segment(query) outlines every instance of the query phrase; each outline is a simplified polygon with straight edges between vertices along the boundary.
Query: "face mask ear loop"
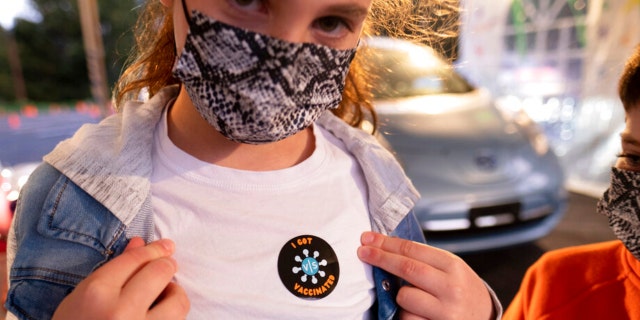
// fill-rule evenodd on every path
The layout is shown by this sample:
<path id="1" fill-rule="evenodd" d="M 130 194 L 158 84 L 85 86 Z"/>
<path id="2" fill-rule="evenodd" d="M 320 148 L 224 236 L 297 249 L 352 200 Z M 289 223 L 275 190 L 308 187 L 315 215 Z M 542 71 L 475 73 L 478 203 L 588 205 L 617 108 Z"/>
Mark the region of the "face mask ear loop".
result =
<path id="1" fill-rule="evenodd" d="M 186 2 L 186 0 L 182 0 L 181 3 L 182 3 L 183 11 L 186 20 L 189 26 L 193 25 L 192 24 L 191 17 L 190 19 L 190 14 L 187 7 Z"/>
<path id="2" fill-rule="evenodd" d="M 192 23 L 188 9 L 186 5 L 186 0 L 181 0 L 182 5 L 183 9 L 183 13 L 188 24 L 191 29 Z M 183 84 L 184 83 L 180 82 L 180 90 L 182 90 Z M 176 64 L 180 55 L 176 54 Z"/>

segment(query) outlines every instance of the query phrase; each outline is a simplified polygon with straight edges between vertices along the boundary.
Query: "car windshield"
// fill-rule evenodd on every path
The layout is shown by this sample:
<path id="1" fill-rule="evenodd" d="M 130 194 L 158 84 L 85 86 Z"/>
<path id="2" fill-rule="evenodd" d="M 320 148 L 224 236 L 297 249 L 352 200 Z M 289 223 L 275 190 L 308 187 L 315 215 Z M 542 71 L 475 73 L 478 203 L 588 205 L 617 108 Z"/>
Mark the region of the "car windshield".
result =
<path id="1" fill-rule="evenodd" d="M 403 50 L 373 47 L 370 51 L 371 55 L 370 67 L 374 76 L 372 89 L 375 99 L 390 99 L 429 95 L 453 93 L 465 93 L 474 89 L 466 80 L 456 73 L 450 65 L 438 58 L 427 48 L 413 47 L 408 50 Z"/>

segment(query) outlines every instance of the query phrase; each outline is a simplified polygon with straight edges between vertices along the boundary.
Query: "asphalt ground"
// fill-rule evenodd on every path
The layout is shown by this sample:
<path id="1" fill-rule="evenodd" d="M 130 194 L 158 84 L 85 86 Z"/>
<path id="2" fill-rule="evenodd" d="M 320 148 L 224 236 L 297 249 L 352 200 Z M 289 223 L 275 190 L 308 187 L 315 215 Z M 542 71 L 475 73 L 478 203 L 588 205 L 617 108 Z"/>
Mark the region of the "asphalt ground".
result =
<path id="1" fill-rule="evenodd" d="M 529 266 L 533 263 L 546 251 L 566 247 L 611 240 L 616 238 L 608 227 L 607 218 L 595 212 L 597 198 L 576 193 L 570 193 L 567 211 L 559 224 L 550 234 L 536 242 L 494 251 L 490 251 L 474 254 L 469 254 L 460 256 L 494 289 L 505 308 L 511 301 L 519 289 L 521 280 Z"/>

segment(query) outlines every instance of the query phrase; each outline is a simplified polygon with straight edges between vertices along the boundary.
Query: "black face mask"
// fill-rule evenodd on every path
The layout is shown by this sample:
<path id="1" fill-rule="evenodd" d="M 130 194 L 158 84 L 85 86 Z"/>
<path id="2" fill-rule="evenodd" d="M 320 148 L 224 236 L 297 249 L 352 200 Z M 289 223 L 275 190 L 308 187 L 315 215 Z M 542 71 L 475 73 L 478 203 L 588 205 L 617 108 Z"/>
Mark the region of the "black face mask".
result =
<path id="1" fill-rule="evenodd" d="M 624 244 L 629 251 L 640 261 L 640 172 L 625 170 L 613 167 L 612 170 L 610 187 L 599 201 L 597 207 L 598 212 L 608 217 L 610 225 L 614 233 Z"/>
<path id="2" fill-rule="evenodd" d="M 311 43 L 292 43 L 225 24 L 194 10 L 190 18 L 183 0 L 183 5 L 190 29 L 185 46 L 174 67 L 173 73 L 184 85 L 193 103 L 204 119 L 228 139 L 244 143 L 257 144 L 273 142 L 286 138 L 310 126 L 325 110 L 337 108 L 342 98 L 346 76 L 357 49 L 339 50 Z"/>

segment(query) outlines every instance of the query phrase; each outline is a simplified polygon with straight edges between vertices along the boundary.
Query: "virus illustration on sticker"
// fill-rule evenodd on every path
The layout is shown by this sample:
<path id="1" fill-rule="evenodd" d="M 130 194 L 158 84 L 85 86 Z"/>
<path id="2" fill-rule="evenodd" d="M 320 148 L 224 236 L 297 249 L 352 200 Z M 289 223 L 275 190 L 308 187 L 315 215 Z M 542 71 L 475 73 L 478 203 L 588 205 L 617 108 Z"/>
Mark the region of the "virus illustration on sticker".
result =
<path id="1" fill-rule="evenodd" d="M 336 288 L 339 278 L 339 263 L 335 252 L 327 242 L 317 236 L 309 235 L 301 235 L 291 239 L 284 244 L 278 256 L 278 273 L 283 284 L 289 292 L 298 297 L 304 299 L 321 299 L 327 296 Z"/>
<path id="2" fill-rule="evenodd" d="M 311 282 L 316 285 L 319 279 L 315 276 L 318 275 L 323 278 L 325 277 L 325 272 L 319 269 L 322 266 L 327 266 L 327 261 L 324 259 L 317 261 L 320 254 L 317 250 L 313 252 L 313 257 L 309 257 L 309 252 L 308 248 L 303 250 L 304 257 L 297 255 L 294 257 L 295 261 L 300 263 L 300 266 L 294 266 L 292 270 L 294 274 L 298 274 L 300 271 L 304 271 L 300 278 L 301 281 L 306 283 L 309 277 L 311 277 Z"/>

